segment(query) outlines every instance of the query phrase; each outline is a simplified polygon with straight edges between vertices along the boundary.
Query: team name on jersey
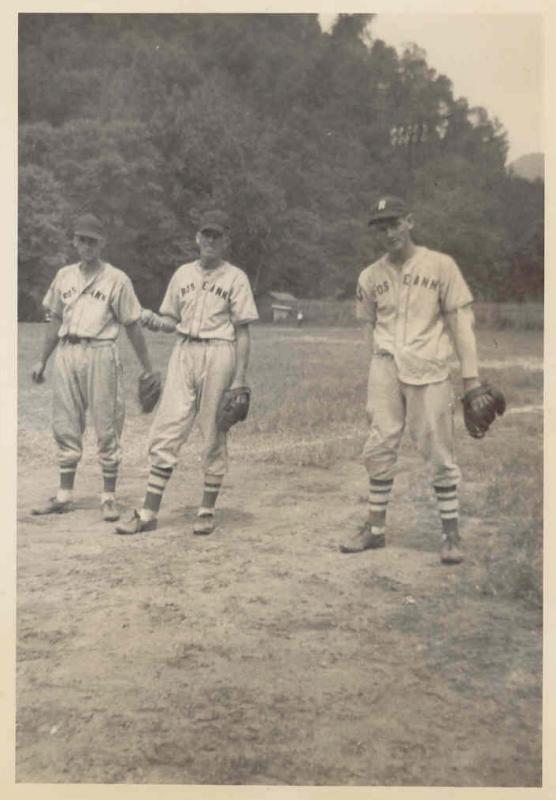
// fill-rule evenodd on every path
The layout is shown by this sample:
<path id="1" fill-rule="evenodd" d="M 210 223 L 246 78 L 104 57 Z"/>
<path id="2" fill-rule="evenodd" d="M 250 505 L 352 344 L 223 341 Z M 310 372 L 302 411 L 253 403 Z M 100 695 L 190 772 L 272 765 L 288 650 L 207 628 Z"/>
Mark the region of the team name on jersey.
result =
<path id="1" fill-rule="evenodd" d="M 215 294 L 215 295 L 224 299 L 228 299 L 230 295 L 229 291 L 222 288 L 215 284 L 208 281 L 203 281 L 200 288 L 203 291 Z M 197 287 L 195 282 L 191 282 L 185 286 L 180 287 L 180 295 L 183 297 L 191 292 L 196 290 Z"/>
<path id="2" fill-rule="evenodd" d="M 105 302 L 107 301 L 107 295 L 99 290 L 86 289 L 81 293 L 84 294 L 89 295 L 95 299 L 99 299 Z M 75 287 L 71 287 L 71 288 L 61 293 L 62 299 L 66 300 L 72 296 L 78 293 L 77 289 Z"/>
<path id="3" fill-rule="evenodd" d="M 408 273 L 403 276 L 403 284 L 406 285 L 421 286 L 433 290 L 438 289 L 439 285 L 439 280 L 430 278 L 425 276 L 421 276 L 417 274 L 413 276 Z"/>
<path id="4" fill-rule="evenodd" d="M 412 276 L 409 272 L 403 276 L 402 283 L 406 286 L 412 285 L 435 290 L 439 288 L 439 280 L 430 278 L 425 276 L 416 275 Z M 381 283 L 376 285 L 375 289 L 376 295 L 381 295 L 390 290 L 389 280 L 385 280 Z M 358 285 L 357 290 L 357 297 L 359 301 L 363 300 L 362 288 Z"/>

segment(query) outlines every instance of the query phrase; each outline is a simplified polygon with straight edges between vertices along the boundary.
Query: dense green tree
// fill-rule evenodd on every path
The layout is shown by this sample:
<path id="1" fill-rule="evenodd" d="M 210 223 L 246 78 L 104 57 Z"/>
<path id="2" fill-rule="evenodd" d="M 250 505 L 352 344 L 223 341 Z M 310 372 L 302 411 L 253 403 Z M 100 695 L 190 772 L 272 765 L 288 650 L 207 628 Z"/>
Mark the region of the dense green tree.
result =
<path id="1" fill-rule="evenodd" d="M 421 48 L 409 46 L 401 56 L 373 35 L 373 14 L 340 14 L 329 33 L 322 32 L 315 14 L 22 14 L 19 18 L 20 217 L 19 226 L 19 270 L 21 291 L 34 293 L 34 304 L 58 262 L 73 255 L 67 239 L 72 215 L 88 208 L 104 217 L 111 231 L 107 257 L 130 273 L 143 303 L 157 305 L 171 271 L 195 254 L 194 231 L 200 213 L 211 206 L 228 207 L 234 223 L 233 259 L 248 272 L 257 290 L 284 289 L 306 296 L 350 296 L 359 270 L 379 254 L 365 224 L 370 203 L 378 193 L 400 192 L 418 207 L 418 235 L 431 246 L 449 250 L 460 261 L 478 297 L 530 297 L 542 292 L 543 187 L 506 174 L 507 138 L 503 127 L 482 108 L 471 108 L 464 98 L 455 98 L 449 77 L 435 73 Z"/>

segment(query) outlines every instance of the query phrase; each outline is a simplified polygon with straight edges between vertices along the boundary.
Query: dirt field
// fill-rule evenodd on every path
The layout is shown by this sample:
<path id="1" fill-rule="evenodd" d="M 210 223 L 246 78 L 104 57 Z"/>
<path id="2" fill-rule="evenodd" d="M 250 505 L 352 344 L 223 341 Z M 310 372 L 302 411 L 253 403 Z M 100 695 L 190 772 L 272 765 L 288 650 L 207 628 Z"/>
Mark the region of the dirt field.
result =
<path id="1" fill-rule="evenodd" d="M 43 331 L 40 325 L 22 325 L 20 332 L 20 390 L 17 671 L 17 782 L 453 786 L 539 786 L 541 781 L 541 578 L 542 357 L 540 333 L 482 332 L 481 353 L 489 376 L 506 390 L 512 409 L 482 443 L 469 440 L 457 418 L 459 459 L 465 476 L 461 504 L 467 561 L 459 567 L 443 568 L 438 561 L 439 523 L 434 498 L 419 460 L 405 445 L 389 511 L 388 546 L 382 551 L 342 556 L 337 544 L 365 516 L 366 477 L 357 457 L 364 437 L 364 354 L 359 332 L 255 328 L 252 359 L 253 415 L 231 435 L 231 470 L 222 495 L 216 532 L 206 539 L 190 535 L 201 482 L 195 436 L 167 490 L 158 531 L 131 538 L 114 536 L 98 511 L 99 474 L 91 435 L 76 487 L 77 511 L 50 519 L 30 516 L 30 507 L 53 493 L 57 476 L 49 430 L 50 379 L 44 387 L 31 386 L 28 376 Z M 137 366 L 128 362 L 129 403 L 119 499 L 126 510 L 140 501 L 148 475 L 144 449 L 149 420 L 140 416 L 131 397 Z M 171 339 L 149 338 L 159 364 L 165 364 Z"/>

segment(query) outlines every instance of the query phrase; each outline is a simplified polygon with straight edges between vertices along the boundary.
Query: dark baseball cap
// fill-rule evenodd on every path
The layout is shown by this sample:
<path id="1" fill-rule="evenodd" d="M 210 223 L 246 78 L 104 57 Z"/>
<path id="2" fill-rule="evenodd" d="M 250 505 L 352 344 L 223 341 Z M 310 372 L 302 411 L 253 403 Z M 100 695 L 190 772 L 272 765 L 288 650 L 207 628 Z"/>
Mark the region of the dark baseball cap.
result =
<path id="1" fill-rule="evenodd" d="M 224 211 L 217 210 L 205 212 L 201 218 L 198 229 L 201 232 L 208 230 L 213 230 L 222 233 L 229 233 L 231 229 L 231 224 L 229 216 Z"/>
<path id="2" fill-rule="evenodd" d="M 371 216 L 368 223 L 369 226 L 385 220 L 391 220 L 406 216 L 410 211 L 405 201 L 399 197 L 391 195 L 386 195 L 379 198 L 374 204 L 371 212 Z"/>
<path id="3" fill-rule="evenodd" d="M 92 238 L 101 239 L 105 238 L 105 231 L 104 226 L 100 219 L 91 213 L 87 213 L 78 217 L 75 222 L 74 229 L 74 235 L 80 235 L 87 236 Z"/>

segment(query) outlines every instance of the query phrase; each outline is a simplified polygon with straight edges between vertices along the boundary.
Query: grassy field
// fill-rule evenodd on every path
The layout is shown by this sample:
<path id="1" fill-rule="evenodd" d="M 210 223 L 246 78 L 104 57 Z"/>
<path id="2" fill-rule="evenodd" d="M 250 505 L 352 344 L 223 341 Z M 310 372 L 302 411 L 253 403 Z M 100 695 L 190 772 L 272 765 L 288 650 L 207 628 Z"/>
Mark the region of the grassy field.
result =
<path id="1" fill-rule="evenodd" d="M 254 326 L 250 374 L 254 402 L 248 423 L 238 426 L 230 435 L 232 460 L 333 468 L 337 461 L 358 458 L 366 434 L 365 405 L 368 360 L 361 330 L 353 328 L 286 328 L 288 327 Z M 505 519 L 505 528 L 486 551 L 487 573 L 484 589 L 540 602 L 542 587 L 542 415 L 539 410 L 543 399 L 542 338 L 537 330 L 478 328 L 482 375 L 504 390 L 510 410 L 485 440 L 478 442 L 467 436 L 459 413 L 457 419 L 459 460 L 466 480 L 461 493 L 462 514 L 469 510 L 486 520 Z M 19 464 L 29 461 L 50 468 L 55 482 L 54 449 L 50 433 L 50 408 L 51 380 L 41 387 L 34 386 L 29 379 L 31 365 L 36 358 L 43 329 L 40 324 L 26 323 L 19 327 Z M 142 415 L 135 399 L 138 366 L 125 336 L 121 336 L 121 350 L 125 366 L 128 405 L 125 430 L 123 474 L 127 465 L 146 462 L 145 444 L 151 417 Z M 154 362 L 164 371 L 173 343 L 173 337 L 146 333 Z M 182 462 L 198 458 L 200 441 L 195 432 L 183 451 Z M 92 431 L 88 431 L 84 463 L 94 464 L 96 459 Z M 457 393 L 461 388 L 454 368 L 454 387 Z M 401 452 L 411 453 L 407 442 Z"/>
<path id="2" fill-rule="evenodd" d="M 389 513 L 388 546 L 382 551 L 342 557 L 337 545 L 366 512 L 367 479 L 359 457 L 366 433 L 365 408 L 367 356 L 360 331 L 350 327 L 318 328 L 254 327 L 250 379 L 253 390 L 252 414 L 230 434 L 231 468 L 219 503 L 217 531 L 209 538 L 189 535 L 200 487 L 198 434 L 188 443 L 166 493 L 157 532 L 139 537 L 115 537 L 98 512 L 99 471 L 91 431 L 76 483 L 76 512 L 52 518 L 31 517 L 30 508 L 56 487 L 57 472 L 50 428 L 51 366 L 44 386 L 32 385 L 29 371 L 39 351 L 43 326 L 22 323 L 19 333 L 17 780 L 22 782 L 342 785 L 539 786 L 540 779 L 542 680 L 542 339 L 539 331 L 478 327 L 483 376 L 503 388 L 510 408 L 482 441 L 471 440 L 456 415 L 457 453 L 464 477 L 460 494 L 466 561 L 452 571 L 438 564 L 439 520 L 427 474 L 407 441 L 403 445 Z M 127 509 L 142 498 L 148 470 L 145 448 L 151 417 L 141 415 L 135 398 L 138 369 L 124 336 L 122 343 L 128 402 L 119 498 Z M 147 337 L 156 365 L 165 370 L 173 338 L 151 334 Z"/>

